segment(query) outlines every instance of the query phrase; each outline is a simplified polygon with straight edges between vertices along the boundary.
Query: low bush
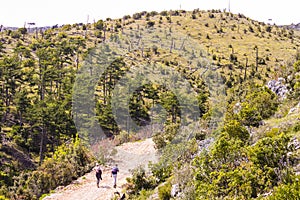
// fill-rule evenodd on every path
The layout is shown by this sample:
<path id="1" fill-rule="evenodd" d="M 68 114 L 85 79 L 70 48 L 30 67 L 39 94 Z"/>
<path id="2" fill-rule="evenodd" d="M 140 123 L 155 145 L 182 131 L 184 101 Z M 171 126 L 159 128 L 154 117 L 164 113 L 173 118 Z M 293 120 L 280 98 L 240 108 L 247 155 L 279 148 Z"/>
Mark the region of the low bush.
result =
<path id="1" fill-rule="evenodd" d="M 10 197 L 14 199 L 37 199 L 44 194 L 49 192 L 59 186 L 63 185 L 67 185 L 77 178 L 81 176 L 90 170 L 92 166 L 93 157 L 86 152 L 88 152 L 84 145 L 79 141 L 81 140 L 77 138 L 71 143 L 67 145 L 62 145 L 55 151 L 54 155 L 50 158 L 45 159 L 41 166 L 38 167 L 36 171 L 30 172 L 23 172 L 19 177 L 15 177 L 14 187 L 12 188 L 13 192 Z"/>
<path id="2" fill-rule="evenodd" d="M 300 199 L 300 186 L 299 179 L 300 177 L 299 177 L 291 184 L 287 184 L 281 185 L 275 188 L 274 193 L 273 191 L 272 195 L 267 198 L 269 200 L 286 199 Z"/>
<path id="3" fill-rule="evenodd" d="M 169 200 L 171 197 L 171 185 L 168 181 L 167 183 L 159 187 L 158 186 L 158 191 L 159 199 L 164 200 Z"/>
<path id="4" fill-rule="evenodd" d="M 145 169 L 141 166 L 139 166 L 132 170 L 132 177 L 127 179 L 128 184 L 127 185 L 127 191 L 131 194 L 137 194 L 141 191 L 143 190 L 147 190 L 155 188 L 157 185 L 157 183 L 153 176 L 147 176 L 146 173 Z"/>

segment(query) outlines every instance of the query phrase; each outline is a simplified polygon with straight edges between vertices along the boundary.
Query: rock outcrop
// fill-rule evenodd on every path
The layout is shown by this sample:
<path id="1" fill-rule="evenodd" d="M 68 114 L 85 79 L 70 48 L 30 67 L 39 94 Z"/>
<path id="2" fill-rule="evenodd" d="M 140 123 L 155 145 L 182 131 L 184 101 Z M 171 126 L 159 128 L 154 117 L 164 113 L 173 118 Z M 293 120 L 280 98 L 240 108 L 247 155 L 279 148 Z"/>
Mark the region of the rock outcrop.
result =
<path id="1" fill-rule="evenodd" d="M 281 98 L 283 99 L 287 97 L 286 96 L 288 92 L 288 90 L 285 84 L 283 83 L 285 83 L 285 79 L 283 78 L 278 78 L 278 80 L 270 80 L 267 85 L 267 87 Z"/>

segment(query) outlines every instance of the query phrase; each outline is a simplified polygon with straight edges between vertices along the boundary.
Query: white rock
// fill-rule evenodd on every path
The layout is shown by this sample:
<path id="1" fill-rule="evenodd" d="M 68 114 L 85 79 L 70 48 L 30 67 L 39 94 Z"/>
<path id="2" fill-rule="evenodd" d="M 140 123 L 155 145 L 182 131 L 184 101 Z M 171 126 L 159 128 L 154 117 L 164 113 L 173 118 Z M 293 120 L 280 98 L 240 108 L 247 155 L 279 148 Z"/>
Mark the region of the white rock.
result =
<path id="1" fill-rule="evenodd" d="M 178 184 L 174 184 L 173 186 L 172 184 L 171 195 L 172 197 L 176 197 L 178 195 L 179 191 L 179 185 Z"/>

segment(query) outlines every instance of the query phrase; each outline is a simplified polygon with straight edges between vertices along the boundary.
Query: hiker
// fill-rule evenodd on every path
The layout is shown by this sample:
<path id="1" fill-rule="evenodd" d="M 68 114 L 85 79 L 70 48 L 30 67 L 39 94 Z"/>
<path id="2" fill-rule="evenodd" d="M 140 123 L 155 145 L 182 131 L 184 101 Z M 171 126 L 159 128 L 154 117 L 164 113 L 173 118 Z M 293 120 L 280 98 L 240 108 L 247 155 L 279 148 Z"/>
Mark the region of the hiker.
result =
<path id="1" fill-rule="evenodd" d="M 114 180 L 114 184 L 113 187 L 116 188 L 117 174 L 119 171 L 117 163 L 112 169 L 111 174 L 111 178 L 112 176 Z"/>
<path id="2" fill-rule="evenodd" d="M 102 171 L 99 164 L 97 162 L 96 165 L 94 168 L 94 169 L 96 172 L 97 184 L 98 189 L 99 187 L 99 183 L 101 179 L 102 181 L 102 176 L 101 178 L 102 174 Z"/>

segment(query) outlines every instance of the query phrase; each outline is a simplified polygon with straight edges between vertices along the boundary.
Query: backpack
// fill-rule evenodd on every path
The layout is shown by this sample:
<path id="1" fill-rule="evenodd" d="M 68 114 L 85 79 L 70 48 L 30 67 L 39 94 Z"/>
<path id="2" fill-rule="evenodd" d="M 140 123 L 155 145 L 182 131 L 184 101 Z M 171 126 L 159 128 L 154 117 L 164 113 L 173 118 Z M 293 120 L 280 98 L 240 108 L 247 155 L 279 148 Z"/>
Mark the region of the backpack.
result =
<path id="1" fill-rule="evenodd" d="M 96 173 L 102 174 L 101 168 L 99 167 L 96 168 Z"/>
<path id="2" fill-rule="evenodd" d="M 118 170 L 119 171 L 117 167 L 114 167 L 112 170 L 112 174 L 117 174 Z"/>

